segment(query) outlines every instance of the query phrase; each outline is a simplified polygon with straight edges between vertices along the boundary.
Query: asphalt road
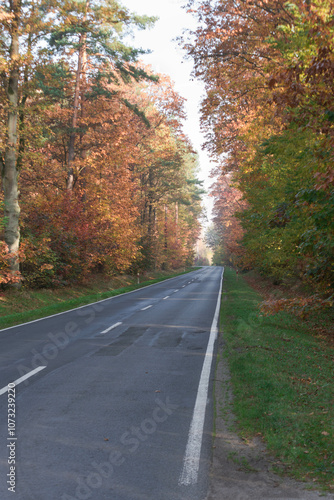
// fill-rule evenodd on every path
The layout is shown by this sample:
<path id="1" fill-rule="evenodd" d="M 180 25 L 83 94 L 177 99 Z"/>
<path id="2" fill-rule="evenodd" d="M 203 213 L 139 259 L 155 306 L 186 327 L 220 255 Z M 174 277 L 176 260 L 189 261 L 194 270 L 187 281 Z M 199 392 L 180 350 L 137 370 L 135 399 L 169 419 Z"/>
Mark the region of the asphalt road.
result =
<path id="1" fill-rule="evenodd" d="M 222 273 L 222 268 L 208 267 L 155 285 L 38 321 L 0 331 L 1 350 L 0 387 L 0 499 L 33 500 L 105 500 L 203 500 L 207 494 L 208 470 L 211 454 L 212 406 L 211 393 L 212 361 Z M 15 387 L 7 386 L 16 380 Z"/>

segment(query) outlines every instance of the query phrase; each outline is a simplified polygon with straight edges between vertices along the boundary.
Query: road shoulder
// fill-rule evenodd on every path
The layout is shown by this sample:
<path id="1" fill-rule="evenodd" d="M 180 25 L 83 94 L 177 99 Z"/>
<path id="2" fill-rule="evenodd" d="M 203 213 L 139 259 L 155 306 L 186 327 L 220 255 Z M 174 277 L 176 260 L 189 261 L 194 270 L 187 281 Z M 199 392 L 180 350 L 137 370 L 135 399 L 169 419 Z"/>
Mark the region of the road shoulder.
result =
<path id="1" fill-rule="evenodd" d="M 218 340 L 218 355 L 215 376 L 215 435 L 213 447 L 209 492 L 206 500 L 272 500 L 277 499 L 293 500 L 297 499 L 306 500 L 316 500 L 324 498 L 328 500 L 334 500 L 334 495 L 308 490 L 313 485 L 298 482 L 286 477 L 282 477 L 272 472 L 272 466 L 279 467 L 279 463 L 269 455 L 260 437 L 256 437 L 250 441 L 245 440 L 238 436 L 232 427 L 235 421 L 232 409 L 233 396 L 231 386 L 227 359 L 223 356 L 224 344 L 222 333 Z"/>

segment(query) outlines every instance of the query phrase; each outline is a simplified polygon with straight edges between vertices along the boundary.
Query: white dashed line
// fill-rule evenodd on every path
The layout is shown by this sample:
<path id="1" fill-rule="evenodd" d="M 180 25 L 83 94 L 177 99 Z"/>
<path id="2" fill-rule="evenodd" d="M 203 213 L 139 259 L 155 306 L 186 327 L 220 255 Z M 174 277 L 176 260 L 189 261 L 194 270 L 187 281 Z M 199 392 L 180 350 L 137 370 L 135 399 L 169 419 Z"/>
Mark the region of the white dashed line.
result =
<path id="1" fill-rule="evenodd" d="M 122 322 L 118 322 L 114 324 L 105 330 L 100 333 L 103 334 L 107 333 L 111 330 L 122 324 Z"/>
<path id="2" fill-rule="evenodd" d="M 176 289 L 175 291 L 174 289 L 174 293 L 178 292 L 179 290 L 180 289 Z"/>
<path id="3" fill-rule="evenodd" d="M 162 299 L 165 300 L 169 298 L 171 296 L 167 296 Z"/>
<path id="4" fill-rule="evenodd" d="M 143 311 L 144 311 L 152 307 L 152 305 L 148 305 L 150 306 L 147 306 L 141 309 Z"/>
<path id="5" fill-rule="evenodd" d="M 97 304 L 101 304 L 108 301 L 119 298 L 120 294 L 115 296 L 104 299 L 71 309 L 58 313 L 47 316 L 34 320 L 26 322 L 11 326 L 6 328 L 0 329 L 0 334 L 5 331 L 12 329 L 21 327 L 30 324 L 42 321 L 46 319 L 52 318 L 58 316 L 68 314 L 68 313 L 93 306 Z M 161 283 L 153 283 L 142 288 L 148 288 L 156 286 Z M 132 290 L 132 291 L 121 294 L 122 295 L 134 294 L 139 290 Z M 165 282 L 176 279 L 174 278 L 169 278 L 163 281 Z"/>
<path id="6" fill-rule="evenodd" d="M 182 288 L 183 288 L 187 285 L 183 285 Z"/>
<path id="7" fill-rule="evenodd" d="M 32 376 L 42 370 L 46 368 L 46 366 L 40 366 L 30 372 L 12 382 L 16 386 Z M 8 391 L 8 385 L 0 390 L 0 396 Z"/>

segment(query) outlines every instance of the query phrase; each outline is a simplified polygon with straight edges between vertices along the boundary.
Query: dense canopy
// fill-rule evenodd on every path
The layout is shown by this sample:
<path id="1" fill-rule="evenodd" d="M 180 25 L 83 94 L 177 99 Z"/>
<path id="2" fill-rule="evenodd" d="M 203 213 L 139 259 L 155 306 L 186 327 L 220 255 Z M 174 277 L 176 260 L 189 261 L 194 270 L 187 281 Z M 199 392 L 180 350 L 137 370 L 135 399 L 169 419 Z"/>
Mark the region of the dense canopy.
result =
<path id="1" fill-rule="evenodd" d="M 208 236 L 215 249 L 215 261 L 229 263 L 240 268 L 256 268 L 278 281 L 300 280 L 309 287 L 308 304 L 331 305 L 333 296 L 334 274 L 334 169 L 333 164 L 334 124 L 334 4 L 332 0 L 259 0 L 190 0 L 187 11 L 198 19 L 198 29 L 184 37 L 183 45 L 195 64 L 194 74 L 205 83 L 206 95 L 202 103 L 202 124 L 206 137 L 206 147 L 217 162 L 216 179 L 213 192 L 215 199 L 215 220 Z"/>
<path id="2" fill-rule="evenodd" d="M 145 29 L 154 23 L 154 18 L 135 15 L 117 1 L 33 0 L 5 0 L 0 9 L 0 165 L 2 171 L 0 265 L 2 285 L 16 282 L 35 287 L 70 283 L 96 272 L 109 274 L 127 271 L 133 272 L 153 268 L 176 268 L 193 263 L 193 249 L 200 230 L 202 184 L 197 178 L 197 156 L 181 129 L 184 117 L 183 100 L 177 93 L 168 77 L 154 74 L 139 61 L 142 50 L 128 46 L 126 35 L 136 29 Z"/>

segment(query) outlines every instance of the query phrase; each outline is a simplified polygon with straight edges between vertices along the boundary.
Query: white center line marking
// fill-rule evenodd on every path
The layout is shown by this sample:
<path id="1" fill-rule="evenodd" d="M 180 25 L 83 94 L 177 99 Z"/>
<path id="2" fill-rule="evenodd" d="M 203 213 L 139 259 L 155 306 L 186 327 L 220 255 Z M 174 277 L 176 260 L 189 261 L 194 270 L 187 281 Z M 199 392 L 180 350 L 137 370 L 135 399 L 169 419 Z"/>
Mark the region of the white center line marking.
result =
<path id="1" fill-rule="evenodd" d="M 167 296 L 162 299 L 165 300 L 169 298 L 171 296 Z"/>
<path id="2" fill-rule="evenodd" d="M 210 332 L 210 335 L 202 370 L 195 405 L 188 437 L 188 441 L 184 458 L 183 467 L 179 480 L 179 485 L 187 485 L 196 484 L 198 479 L 199 466 L 202 442 L 205 416 L 208 396 L 207 396 L 213 356 L 214 346 L 218 331 L 218 323 L 220 307 L 222 286 L 223 270 L 221 280 L 215 312 Z"/>
<path id="3" fill-rule="evenodd" d="M 122 322 L 118 322 L 114 324 L 105 330 L 100 333 L 103 334 L 107 333 L 111 330 L 122 324 Z"/>
<path id="4" fill-rule="evenodd" d="M 150 306 L 147 306 L 141 309 L 143 311 L 144 311 L 152 307 L 152 305 L 148 305 Z"/>
<path id="5" fill-rule="evenodd" d="M 175 291 L 174 289 L 174 293 L 178 292 L 179 290 L 180 289 L 176 289 Z"/>
<path id="6" fill-rule="evenodd" d="M 13 384 L 17 385 L 21 383 L 35 374 L 42 370 L 46 368 L 46 366 L 40 366 L 30 372 L 12 382 Z M 8 385 L 0 390 L 0 396 L 8 391 Z"/>
<path id="7" fill-rule="evenodd" d="M 187 285 L 183 285 L 182 288 L 183 288 Z"/>

